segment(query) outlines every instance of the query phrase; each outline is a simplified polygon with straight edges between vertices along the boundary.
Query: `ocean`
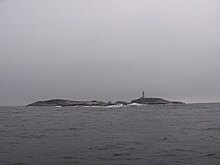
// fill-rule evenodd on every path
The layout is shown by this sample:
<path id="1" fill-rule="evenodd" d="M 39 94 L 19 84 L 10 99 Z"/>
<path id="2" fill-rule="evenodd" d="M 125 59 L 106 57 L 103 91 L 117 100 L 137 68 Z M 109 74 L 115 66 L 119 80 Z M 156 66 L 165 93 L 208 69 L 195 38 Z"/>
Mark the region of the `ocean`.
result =
<path id="1" fill-rule="evenodd" d="M 151 105 L 135 106 L 113 107 L 0 107 L 0 165 L 73 165 L 77 164 L 82 165 L 183 165 L 220 165 L 220 104 L 197 104 L 175 105 Z"/>

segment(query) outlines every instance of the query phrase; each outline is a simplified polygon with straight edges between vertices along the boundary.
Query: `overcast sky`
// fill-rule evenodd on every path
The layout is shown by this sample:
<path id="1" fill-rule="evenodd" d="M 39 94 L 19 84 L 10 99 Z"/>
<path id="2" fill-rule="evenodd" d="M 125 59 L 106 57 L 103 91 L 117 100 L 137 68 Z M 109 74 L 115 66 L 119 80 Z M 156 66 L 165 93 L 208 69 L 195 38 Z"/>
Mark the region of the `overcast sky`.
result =
<path id="1" fill-rule="evenodd" d="M 220 101 L 220 0 L 0 0 L 0 105 L 24 105 L 34 101 L 55 98 L 63 98 L 77 100 L 91 100 L 96 99 L 106 101 L 124 100 L 129 101 L 140 96 L 143 89 L 147 97 L 160 97 L 170 100 L 176 100 L 188 102 L 213 102 Z"/>

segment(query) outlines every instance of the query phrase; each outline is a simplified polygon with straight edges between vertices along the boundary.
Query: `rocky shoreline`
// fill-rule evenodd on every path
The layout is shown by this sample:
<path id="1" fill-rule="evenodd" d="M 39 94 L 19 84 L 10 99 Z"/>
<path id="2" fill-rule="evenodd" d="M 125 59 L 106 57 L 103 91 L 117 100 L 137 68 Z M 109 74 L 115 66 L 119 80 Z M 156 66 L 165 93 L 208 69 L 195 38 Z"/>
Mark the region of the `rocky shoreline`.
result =
<path id="1" fill-rule="evenodd" d="M 26 105 L 29 106 L 63 106 L 61 107 L 68 106 L 109 106 L 120 105 L 137 104 L 184 104 L 186 103 L 175 101 L 170 101 L 160 98 L 147 98 L 141 97 L 141 98 L 133 100 L 130 102 L 121 101 L 117 101 L 113 103 L 111 101 L 107 102 L 99 101 L 95 100 L 89 101 L 77 101 L 61 99 L 54 99 L 43 101 L 39 101 Z"/>

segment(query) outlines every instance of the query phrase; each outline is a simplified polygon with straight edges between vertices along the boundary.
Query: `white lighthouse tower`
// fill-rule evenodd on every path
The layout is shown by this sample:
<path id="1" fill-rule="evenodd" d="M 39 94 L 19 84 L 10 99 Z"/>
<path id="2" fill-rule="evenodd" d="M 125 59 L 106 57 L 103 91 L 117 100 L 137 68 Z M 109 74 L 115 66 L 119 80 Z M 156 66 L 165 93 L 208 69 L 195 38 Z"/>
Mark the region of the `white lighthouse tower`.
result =
<path id="1" fill-rule="evenodd" d="M 145 93 L 146 92 L 142 91 L 142 97 L 140 98 L 145 98 Z"/>

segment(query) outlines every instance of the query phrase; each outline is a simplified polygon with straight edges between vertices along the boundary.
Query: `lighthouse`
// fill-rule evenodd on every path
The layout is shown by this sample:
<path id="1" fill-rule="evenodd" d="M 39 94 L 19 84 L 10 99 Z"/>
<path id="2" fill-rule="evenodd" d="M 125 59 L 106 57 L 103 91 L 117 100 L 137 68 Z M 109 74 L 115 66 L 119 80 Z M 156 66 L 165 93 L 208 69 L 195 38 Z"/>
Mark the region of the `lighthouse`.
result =
<path id="1" fill-rule="evenodd" d="M 140 98 L 145 98 L 145 94 L 143 90 L 142 92 L 142 97 Z"/>

